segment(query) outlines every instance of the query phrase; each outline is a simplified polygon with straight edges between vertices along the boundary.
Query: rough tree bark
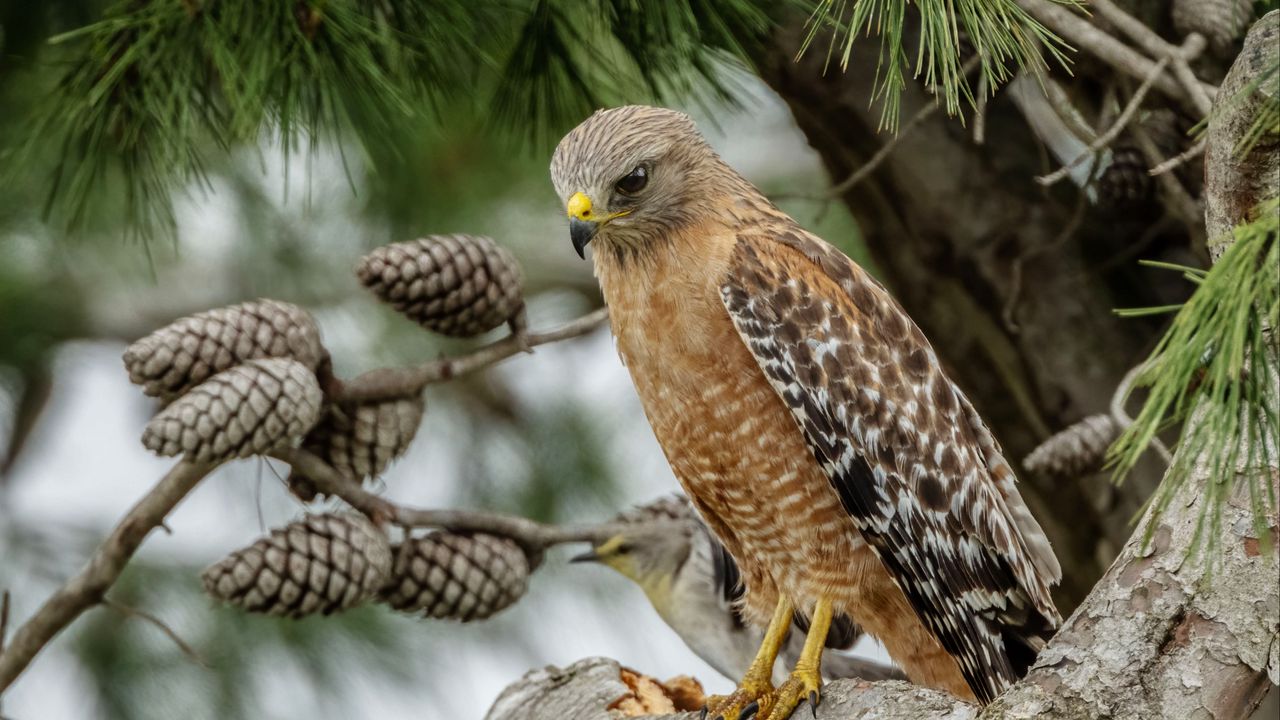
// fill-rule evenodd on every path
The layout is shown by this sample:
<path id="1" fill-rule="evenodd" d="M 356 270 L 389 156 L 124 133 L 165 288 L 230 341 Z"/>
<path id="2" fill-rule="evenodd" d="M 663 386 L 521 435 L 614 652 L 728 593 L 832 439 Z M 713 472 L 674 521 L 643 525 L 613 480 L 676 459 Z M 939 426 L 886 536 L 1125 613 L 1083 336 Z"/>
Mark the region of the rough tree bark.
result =
<path id="1" fill-rule="evenodd" d="M 1112 308 L 1168 304 L 1189 291 L 1177 278 L 1134 271 L 1136 256 L 1190 262 L 1188 233 L 1165 221 L 1158 207 L 1116 218 L 1090 206 L 1076 224 L 1076 195 L 1066 182 L 1051 190 L 1039 187 L 1032 177 L 1055 168 L 1007 95 L 999 95 L 986 105 L 986 144 L 974 144 L 968 128 L 939 112 L 921 123 L 868 178 L 840 196 L 859 224 L 880 276 L 923 329 L 1016 463 L 1049 435 L 1088 415 L 1104 411 L 1118 380 L 1152 348 L 1160 324 L 1116 318 Z M 820 38 L 799 63 L 793 62 L 805 30 L 794 21 L 777 35 L 760 67 L 763 78 L 783 99 L 834 179 L 846 178 L 894 136 L 880 131 L 880 106 L 870 104 L 878 61 L 875 37 L 856 42 L 847 73 L 833 67 L 824 72 L 826 38 Z M 1131 523 L 1162 473 L 1155 462 L 1140 467 L 1126 486 L 1117 488 L 1101 475 L 1066 484 L 1020 472 L 1028 501 L 1048 532 L 1067 573 L 1057 601 L 1072 609 L 1108 565 L 1133 528 Z M 902 101 L 903 119 L 935 101 L 919 83 L 909 83 Z M 1088 508 L 1096 510 L 1061 516 L 1060 508 Z M 1101 82 L 1088 91 L 1100 97 Z"/>
<path id="2" fill-rule="evenodd" d="M 1195 525 L 1203 504 L 1200 491 L 1209 476 L 1208 458 L 1200 458 L 1179 496 L 1157 520 L 1148 514 L 1099 582 L 1049 644 L 1026 677 L 982 711 L 950 697 L 903 683 L 834 682 L 827 686 L 817 720 L 864 718 L 928 720 L 938 718 L 1200 718 L 1228 720 L 1247 718 L 1280 682 L 1280 581 L 1276 550 L 1263 548 L 1254 532 L 1247 497 L 1225 503 L 1212 574 L 1202 562 L 1189 560 Z M 1220 237 L 1280 184 L 1280 155 L 1274 146 L 1261 146 L 1243 160 L 1231 153 L 1252 110 L 1249 104 L 1223 104 L 1280 53 L 1280 11 L 1272 12 L 1255 24 L 1219 95 L 1220 114 L 1213 119 L 1209 139 L 1207 187 L 1209 237 Z M 532 673 L 503 694 L 487 720 L 600 719 L 615 717 L 608 708 L 628 690 L 611 661 L 590 660 L 562 671 L 550 669 Z M 1280 492 L 1280 465 L 1268 468 L 1275 492 Z M 1143 544 L 1144 530 L 1154 521 L 1151 543 Z M 890 212 L 891 204 L 877 199 L 881 212 Z M 1280 518 L 1271 518 L 1273 538 Z M 663 715 L 668 720 L 688 715 Z"/>

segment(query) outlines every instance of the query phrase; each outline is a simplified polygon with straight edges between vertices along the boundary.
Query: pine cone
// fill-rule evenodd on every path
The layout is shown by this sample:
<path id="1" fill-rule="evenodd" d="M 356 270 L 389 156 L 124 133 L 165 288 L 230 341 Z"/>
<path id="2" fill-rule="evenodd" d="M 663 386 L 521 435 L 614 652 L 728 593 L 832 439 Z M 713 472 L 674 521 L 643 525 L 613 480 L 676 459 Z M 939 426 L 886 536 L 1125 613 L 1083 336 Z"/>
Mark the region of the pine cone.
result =
<path id="1" fill-rule="evenodd" d="M 420 538 L 410 538 L 395 548 L 395 558 L 390 580 L 381 592 L 381 600 L 397 610 L 432 618 L 468 621 L 488 618 L 517 601 L 526 591 L 531 564 L 523 549 L 512 540 L 482 533 L 462 534 L 438 530 Z"/>
<path id="2" fill-rule="evenodd" d="M 1117 143 L 1112 150 L 1112 161 L 1101 174 L 1097 181 L 1098 203 L 1103 208 L 1113 210 L 1127 210 L 1140 205 L 1151 199 L 1153 187 L 1153 179 L 1148 172 L 1148 165 L 1144 155 L 1136 145 L 1128 142 Z"/>
<path id="3" fill-rule="evenodd" d="M 1196 31 L 1205 37 L 1211 49 L 1218 54 L 1223 54 L 1231 50 L 1235 43 L 1243 34 L 1253 18 L 1253 0 L 1173 0 L 1172 17 L 1175 29 L 1179 34 L 1185 36 Z"/>
<path id="4" fill-rule="evenodd" d="M 205 570 L 202 576 L 205 591 L 214 598 L 252 612 L 296 618 L 317 613 L 326 614 L 348 609 L 375 595 L 378 588 L 385 582 L 392 563 L 391 548 L 387 536 L 362 515 L 348 513 L 311 515 L 272 532 L 249 546 L 237 551 Z"/>
<path id="5" fill-rule="evenodd" d="M 262 299 L 195 314 L 179 319 L 132 344 L 123 356 L 131 381 L 142 386 L 147 395 L 170 399 L 183 393 L 217 373 L 251 359 L 278 357 L 292 358 L 314 371 L 327 354 L 320 341 L 319 330 L 309 313 L 296 305 L 268 299 Z"/>
<path id="6" fill-rule="evenodd" d="M 361 260 L 356 271 L 361 282 L 386 302 L 430 331 L 453 337 L 471 337 L 488 331 L 506 322 L 521 323 L 523 307 L 521 271 L 513 256 L 488 237 L 460 235 L 431 236 L 411 241 L 391 244 L 375 249 Z"/>
<path id="7" fill-rule="evenodd" d="M 1101 470 L 1104 464 L 1107 450 L 1120 433 L 1120 428 L 1110 414 L 1097 414 L 1085 418 L 1050 437 L 1025 458 L 1024 465 L 1028 470 L 1049 478 L 1062 479 L 1075 479 Z"/>
<path id="8" fill-rule="evenodd" d="M 413 396 L 385 401 L 332 406 L 303 442 L 303 447 L 325 460 L 337 470 L 352 478 L 371 478 L 380 475 L 390 463 L 407 449 L 417 432 L 424 414 L 425 402 L 420 393 Z M 292 493 L 308 503 L 318 495 L 312 480 L 295 470 L 287 480 Z"/>
<path id="9" fill-rule="evenodd" d="M 285 445 L 299 441 L 318 420 L 322 396 L 315 374 L 298 361 L 282 358 L 252 360 L 220 373 L 190 390 L 161 411 L 147 425 L 141 438 L 144 446 L 162 456 L 183 455 L 188 461 L 215 462 L 266 453 Z"/>

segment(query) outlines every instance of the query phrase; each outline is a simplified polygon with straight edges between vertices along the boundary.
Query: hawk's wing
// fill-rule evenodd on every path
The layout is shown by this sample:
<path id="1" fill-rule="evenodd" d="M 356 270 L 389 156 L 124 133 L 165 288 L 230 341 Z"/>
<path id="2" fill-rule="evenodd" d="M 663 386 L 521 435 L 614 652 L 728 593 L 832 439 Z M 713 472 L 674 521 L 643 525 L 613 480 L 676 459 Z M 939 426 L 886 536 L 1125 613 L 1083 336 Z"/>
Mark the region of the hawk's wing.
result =
<path id="1" fill-rule="evenodd" d="M 1020 676 L 1060 620 L 1047 589 L 1062 574 L 1046 538 L 1014 488 L 1014 477 L 997 444 L 958 388 L 946 377 L 924 335 L 882 287 L 838 250 L 790 225 L 771 237 L 756 235 L 739 238 L 721 293 L 734 325 L 795 420 L 846 509 L 921 618 L 955 659 L 976 697 L 987 702 Z"/>

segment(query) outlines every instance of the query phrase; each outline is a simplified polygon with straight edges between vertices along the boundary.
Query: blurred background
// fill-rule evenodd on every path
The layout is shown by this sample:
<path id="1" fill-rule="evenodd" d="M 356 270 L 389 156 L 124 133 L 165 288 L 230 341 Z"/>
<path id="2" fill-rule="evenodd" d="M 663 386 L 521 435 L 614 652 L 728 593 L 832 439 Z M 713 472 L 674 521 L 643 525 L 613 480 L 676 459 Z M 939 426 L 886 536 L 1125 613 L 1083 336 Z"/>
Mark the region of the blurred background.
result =
<path id="1" fill-rule="evenodd" d="M 567 320 L 600 304 L 590 266 L 576 258 L 546 171 L 551 148 L 470 121 L 460 112 L 414 136 L 394 176 L 381 175 L 365 161 L 358 145 L 332 138 L 294 152 L 270 142 L 237 150 L 200 184 L 187 187 L 176 208 L 177 237 L 146 242 L 124 239 L 118 213 L 99 212 L 76 234 L 40 220 L 43 167 L 0 192 L 0 587 L 11 591 L 13 622 L 29 616 L 171 464 L 144 451 L 138 436 L 156 407 L 127 378 L 120 359 L 126 344 L 180 315 L 261 296 L 301 303 L 316 315 L 340 376 L 379 366 L 414 363 L 466 347 L 431 336 L 364 293 L 351 272 L 357 257 L 376 245 L 431 233 L 486 233 L 515 252 L 526 270 L 533 329 Z M 567 547 L 551 555 L 522 602 L 492 620 L 467 626 L 407 618 L 380 607 L 292 623 L 215 607 L 200 591 L 199 569 L 304 512 L 280 481 L 287 470 L 256 460 L 230 464 L 204 483 L 169 520 L 173 535 L 154 534 L 110 594 L 116 602 L 154 614 L 190 643 L 207 665 L 195 664 L 154 626 L 111 609 L 94 609 L 54 642 L 5 697 L 3 716 L 16 719 L 111 718 L 481 717 L 501 689 L 531 668 L 604 654 L 656 676 L 696 675 L 710 691 L 726 692 L 732 685 L 694 656 L 654 613 L 637 588 L 603 568 L 566 565 Z M 501 509 L 549 522 L 602 521 L 621 509 L 678 489 L 605 331 L 517 357 L 480 376 L 429 388 L 427 416 L 412 448 L 384 478 L 387 496 L 417 506 Z M 735 107 L 708 99 L 688 107 L 728 161 L 765 189 L 819 192 L 827 176 L 782 102 L 760 82 L 742 74 Z M 93 19 L 94 3 L 64 3 L 40 24 L 15 2 L 3 16 L 7 53 L 0 67 L 0 132 L 17 133 L 15 117 L 44 91 L 59 67 L 31 62 L 45 34 L 60 24 Z M 798 201 L 784 206 L 809 226 L 857 255 L 857 233 L 845 209 Z"/>
<path id="2" fill-rule="evenodd" d="M 724 157 L 804 225 L 843 249 L 882 279 L 921 327 L 1016 463 L 1053 432 L 1106 409 L 1120 378 L 1148 355 L 1166 324 L 1163 316 L 1117 318 L 1114 308 L 1178 305 L 1192 290 L 1181 274 L 1138 266 L 1138 258 L 1205 267 L 1200 164 L 1195 158 L 1156 181 L 1145 170 L 1192 147 L 1200 114 L 1169 93 L 1151 92 L 1132 125 L 1069 180 L 1050 187 L 1033 181 L 1075 157 L 1136 94 L 1137 81 L 1092 56 L 962 3 L 967 34 L 924 58 L 928 72 L 895 74 L 876 39 L 846 47 L 847 71 L 828 64 L 825 33 L 798 61 L 817 2 L 802 0 L 416 0 L 116 0 L 0 1 L 0 589 L 9 589 L 17 623 L 79 566 L 119 517 L 170 465 L 144 452 L 138 437 L 156 407 L 129 383 L 120 358 L 127 344 L 181 315 L 263 296 L 294 302 L 314 312 L 341 377 L 465 350 L 470 344 L 432 337 L 361 291 L 351 268 L 369 248 L 432 233 L 487 233 L 521 259 L 533 329 L 569 320 L 601 304 L 589 266 L 574 255 L 546 170 L 555 140 L 595 108 L 636 101 L 687 109 Z M 600 567 L 566 566 L 564 548 L 551 556 L 523 600 L 491 621 L 465 626 L 408 619 L 374 606 L 330 618 L 284 622 L 213 607 L 199 589 L 199 569 L 305 511 L 282 487 L 283 468 L 249 460 L 227 466 L 201 485 L 131 564 L 110 598 L 158 617 L 192 645 L 204 664 L 193 662 L 155 627 L 114 608 L 96 608 L 56 639 L 4 697 L 3 718 L 108 718 L 481 717 L 501 689 L 531 668 L 605 654 L 658 678 L 693 673 L 713 692 L 730 688 L 657 619 L 638 589 Z M 514 358 L 485 373 L 428 389 L 426 419 L 411 450 L 381 480 L 386 496 L 417 506 L 499 509 L 550 522 L 596 521 L 677 488 L 604 331 Z M 1067 571 L 1054 597 L 1066 615 L 1111 562 L 1164 469 L 1148 461 L 1118 487 L 1101 471 L 1065 480 L 1019 470 L 1023 491 Z M 1154 32 L 1176 43 L 1187 34 L 1172 1 L 1117 0 Z M 1218 82 L 1238 48 L 1243 24 L 1223 34 L 1194 64 L 1200 77 Z M 911 12 L 881 29 L 914 55 L 922 24 Z M 982 79 L 966 79 L 959 66 L 983 45 Z M 874 157 L 884 159 L 855 186 L 837 184 Z M 910 137 L 885 155 L 896 117 Z M 1064 53 L 1043 66 L 1034 60 L 1045 47 Z M 944 95 L 957 117 L 930 110 Z"/>

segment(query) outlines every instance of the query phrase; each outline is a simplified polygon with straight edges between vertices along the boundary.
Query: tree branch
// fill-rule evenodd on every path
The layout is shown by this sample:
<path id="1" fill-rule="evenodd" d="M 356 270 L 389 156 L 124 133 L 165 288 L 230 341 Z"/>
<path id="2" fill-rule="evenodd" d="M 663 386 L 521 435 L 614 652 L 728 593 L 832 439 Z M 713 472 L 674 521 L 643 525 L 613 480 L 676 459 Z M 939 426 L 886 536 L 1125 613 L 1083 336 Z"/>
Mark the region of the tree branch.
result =
<path id="1" fill-rule="evenodd" d="M 1036 181 L 1043 186 L 1051 186 L 1068 176 L 1071 170 L 1081 163 L 1112 143 L 1120 134 L 1136 114 L 1152 85 L 1168 65 L 1171 60 L 1166 57 L 1157 62 L 1149 74 L 1135 92 L 1121 114 L 1107 131 L 1101 134 L 1090 143 L 1087 150 L 1070 162 L 1052 173 L 1037 177 Z"/>
<path id="2" fill-rule="evenodd" d="M 326 395 L 334 402 L 364 402 L 391 399 L 418 392 L 430 384 L 448 381 L 460 376 L 486 368 L 521 352 L 527 352 L 538 346 L 588 334 L 607 322 L 608 310 L 603 307 L 556 328 L 539 333 L 513 334 L 460 356 L 442 359 L 407 368 L 383 368 L 367 372 L 350 380 L 344 381 L 331 377 L 324 381 Z"/>
<path id="3" fill-rule="evenodd" d="M 1175 156 L 1163 161 L 1148 170 L 1150 176 L 1158 176 L 1176 169 L 1189 161 L 1202 154 L 1206 147 L 1206 140 L 1202 138 L 1189 148 Z"/>
<path id="4" fill-rule="evenodd" d="M 1155 61 L 1134 50 L 1063 5 L 1046 0 L 1015 0 L 1020 7 L 1068 41 L 1088 51 L 1104 63 L 1138 80 L 1143 80 L 1151 74 Z M 1187 107 L 1190 111 L 1203 114 L 1198 101 L 1181 83 L 1161 73 L 1153 83 L 1156 89 Z M 1207 93 L 1217 89 L 1211 86 L 1201 88 Z"/>
<path id="5" fill-rule="evenodd" d="M 193 662 L 207 669 L 209 666 L 190 644 L 185 641 L 177 632 L 156 616 L 145 611 L 125 605 L 108 598 L 103 598 L 100 603 L 127 616 L 142 620 L 154 626 L 169 638 L 179 649 L 185 655 Z"/>
<path id="6" fill-rule="evenodd" d="M 1207 44 L 1206 39 L 1197 33 L 1191 33 L 1180 47 L 1166 41 L 1143 23 L 1117 6 L 1110 0 L 1091 0 L 1091 5 L 1104 17 L 1155 57 L 1167 58 L 1172 61 L 1174 74 L 1201 116 L 1207 116 L 1212 108 L 1212 97 L 1216 89 L 1211 92 L 1195 77 L 1188 62 L 1202 53 Z"/>
<path id="7" fill-rule="evenodd" d="M 518 516 L 492 512 L 449 509 L 419 509 L 397 504 L 364 489 L 360 483 L 343 475 L 319 457 L 303 449 L 288 449 L 272 453 L 272 457 L 287 463 L 313 481 L 321 492 L 338 497 L 354 508 L 378 522 L 388 522 L 405 527 L 430 527 L 473 532 L 482 532 L 509 537 L 535 553 L 553 545 L 574 542 L 598 542 L 615 533 L 614 525 L 608 523 L 585 525 L 553 526 Z"/>
<path id="8" fill-rule="evenodd" d="M 94 552 L 86 566 L 59 589 L 16 631 L 11 641 L 0 655 L 0 693 L 7 689 L 25 669 L 36 655 L 63 629 L 88 609 L 103 602 L 105 593 L 117 579 L 130 559 L 151 531 L 162 524 L 164 519 L 215 466 L 181 461 L 172 468 L 120 521 L 109 536 Z"/>
<path id="9" fill-rule="evenodd" d="M 609 710 L 634 693 L 623 677 L 624 668 L 616 661 L 603 658 L 588 658 L 565 668 L 549 667 L 531 671 L 501 694 L 486 716 L 485 720 L 614 720 L 617 716 Z M 874 718 L 878 720 L 971 720 L 977 716 L 979 709 L 943 693 L 900 681 L 869 682 L 841 679 L 823 685 L 821 702 L 812 716 L 818 720 L 849 720 L 853 718 Z M 695 713 L 642 716 L 656 720 L 691 720 L 699 716 Z M 803 708 L 794 713 L 797 718 L 810 718 L 810 710 Z M 663 698 L 654 698 L 649 705 L 659 705 Z"/>
<path id="10" fill-rule="evenodd" d="M 931 86 L 930 94 L 935 96 L 933 101 L 925 104 L 885 143 L 879 148 L 875 154 L 847 177 L 818 194 L 804 194 L 782 193 L 771 196 L 772 200 L 797 199 L 828 201 L 839 197 L 869 177 L 917 127 L 937 112 L 941 107 Z M 966 77 L 979 66 L 981 57 L 975 55 L 963 64 L 961 71 Z M 974 140 L 980 145 L 981 140 Z M 985 98 L 985 91 L 981 97 Z"/>

